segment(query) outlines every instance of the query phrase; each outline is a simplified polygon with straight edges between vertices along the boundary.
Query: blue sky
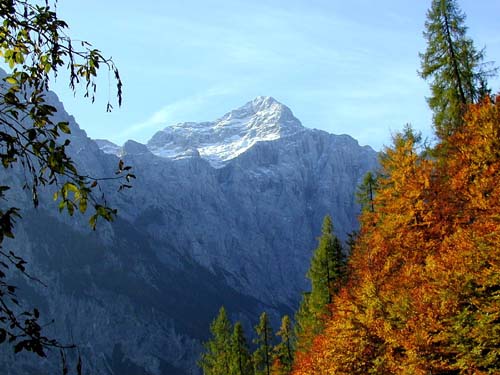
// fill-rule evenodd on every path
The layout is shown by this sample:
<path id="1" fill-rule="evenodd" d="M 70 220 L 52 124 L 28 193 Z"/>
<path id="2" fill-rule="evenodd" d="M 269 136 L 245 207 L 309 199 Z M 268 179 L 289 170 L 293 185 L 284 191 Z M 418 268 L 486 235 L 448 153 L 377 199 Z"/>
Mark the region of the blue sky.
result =
<path id="1" fill-rule="evenodd" d="M 110 113 L 104 112 L 109 88 L 107 72 L 102 71 L 95 105 L 72 95 L 61 78 L 53 86 L 68 110 L 91 138 L 105 138 L 120 144 L 130 138 L 144 143 L 157 131 L 177 122 L 213 120 L 259 95 L 271 95 L 290 108 L 306 127 L 322 129 L 335 134 L 347 134 L 377 149 L 390 143 L 390 134 L 409 123 L 431 137 L 431 115 L 425 100 L 429 87 L 417 74 L 420 62 L 418 54 L 426 49 L 422 34 L 426 12 L 431 0 L 286 0 L 199 0 L 169 1 L 147 0 L 137 1 L 59 0 L 58 13 L 70 26 L 69 35 L 78 40 L 87 40 L 117 63 L 124 82 L 124 105 Z M 469 33 L 478 48 L 486 47 L 486 60 L 500 62 L 500 0 L 463 0 L 458 2 L 466 13 Z M 496 79 L 491 83 L 495 91 L 500 91 L 500 81 Z"/>

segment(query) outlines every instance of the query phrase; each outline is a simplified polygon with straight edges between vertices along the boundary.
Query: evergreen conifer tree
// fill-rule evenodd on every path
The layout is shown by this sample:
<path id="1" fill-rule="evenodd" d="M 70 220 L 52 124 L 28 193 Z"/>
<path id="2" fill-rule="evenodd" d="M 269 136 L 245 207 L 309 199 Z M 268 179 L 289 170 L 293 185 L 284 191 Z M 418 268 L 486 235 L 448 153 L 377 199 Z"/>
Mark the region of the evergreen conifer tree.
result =
<path id="1" fill-rule="evenodd" d="M 476 51 L 472 41 L 466 34 L 465 15 L 459 8 L 456 0 L 433 0 L 427 15 L 424 34 L 427 41 L 427 50 L 421 55 L 421 77 L 425 79 L 431 79 L 431 95 L 427 102 L 434 113 L 434 125 L 438 136 L 443 140 L 463 124 L 463 117 L 467 104 L 478 102 L 479 97 L 488 92 L 486 85 L 486 79 L 491 73 L 485 72 L 483 63 L 484 51 Z"/>
<path id="2" fill-rule="evenodd" d="M 258 325 L 255 328 L 257 336 L 254 341 L 257 347 L 253 355 L 255 375 L 270 375 L 272 355 L 272 346 L 273 332 L 266 312 L 263 312 L 260 317 Z"/>
<path id="3" fill-rule="evenodd" d="M 243 328 L 241 322 L 235 322 L 233 333 L 231 339 L 231 354 L 230 375 L 253 375 L 253 366 L 252 361 L 247 342 L 245 337 Z"/>
<path id="4" fill-rule="evenodd" d="M 218 315 L 212 323 L 210 327 L 212 338 L 204 344 L 205 350 L 198 364 L 202 370 L 204 375 L 223 375 L 230 374 L 231 354 L 231 324 L 228 318 L 224 307 L 221 307 Z"/>
<path id="5" fill-rule="evenodd" d="M 311 329 L 314 319 L 310 311 L 309 306 L 309 300 L 310 292 L 303 292 L 301 302 L 297 311 L 295 315 L 295 323 L 293 328 L 295 337 L 296 338 L 295 349 L 297 351 L 302 351 L 309 347 L 309 345 L 312 341 L 314 334 Z"/>
<path id="6" fill-rule="evenodd" d="M 342 247 L 340 242 L 333 232 L 332 218 L 328 215 L 324 219 L 322 229 L 322 233 L 319 239 L 319 244 L 314 253 L 307 276 L 311 282 L 311 293 L 309 297 L 309 308 L 311 313 L 318 319 L 327 312 L 327 305 L 331 303 L 333 296 L 337 293 L 343 277 L 345 260 L 342 251 Z"/>
<path id="7" fill-rule="evenodd" d="M 364 177 L 362 182 L 359 186 L 356 193 L 356 197 L 358 202 L 361 206 L 363 211 L 368 210 L 373 213 L 375 212 L 374 201 L 375 194 L 377 187 L 377 178 L 372 172 L 368 172 Z"/>
<path id="8" fill-rule="evenodd" d="M 328 305 L 332 303 L 333 297 L 338 291 L 345 277 L 345 258 L 342 251 L 342 247 L 340 242 L 334 234 L 332 220 L 328 214 L 324 219 L 318 247 L 315 250 L 311 261 L 311 265 L 307 275 L 311 282 L 311 292 L 304 295 L 299 310 L 296 315 L 296 321 L 295 330 L 297 337 L 297 350 L 301 351 L 309 347 L 313 337 L 322 330 L 324 317 L 328 310 Z"/>
<path id="9" fill-rule="evenodd" d="M 274 351 L 274 356 L 275 362 L 279 362 L 279 368 L 273 374 L 279 375 L 284 374 L 289 374 L 291 371 L 293 362 L 294 342 L 295 340 L 290 317 L 286 314 L 282 319 L 280 328 L 276 335 L 280 337 L 280 343 L 275 346 Z"/>

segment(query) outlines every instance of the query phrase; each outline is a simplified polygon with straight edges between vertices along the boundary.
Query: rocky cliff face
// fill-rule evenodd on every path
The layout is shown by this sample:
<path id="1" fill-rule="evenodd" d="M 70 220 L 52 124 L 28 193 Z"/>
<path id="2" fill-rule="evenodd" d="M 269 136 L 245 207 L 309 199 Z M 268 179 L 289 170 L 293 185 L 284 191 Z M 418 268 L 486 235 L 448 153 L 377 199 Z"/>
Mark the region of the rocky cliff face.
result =
<path id="1" fill-rule="evenodd" d="M 345 240 L 347 233 L 355 229 L 358 210 L 354 197 L 356 186 L 366 172 L 376 167 L 376 153 L 368 147 L 362 147 L 352 138 L 304 128 L 288 108 L 269 97 L 260 97 L 212 122 L 178 124 L 159 132 L 145 145 L 130 141 L 121 147 L 102 140 L 97 143 L 87 138 L 73 120 L 72 153 L 82 169 L 101 176 L 111 175 L 120 155 L 128 165 L 133 165 L 137 179 L 132 190 L 117 194 L 115 186 L 109 186 L 106 192 L 109 202 L 119 209 L 119 218 L 114 224 L 103 224 L 95 234 L 83 228 L 85 218 L 69 219 L 57 213 L 47 197 L 42 210 L 29 210 L 29 198 L 20 190 L 14 198 L 25 211 L 17 229 L 17 239 L 10 244 L 29 260 L 35 272 L 43 276 L 50 288 L 26 285 L 28 296 L 41 304 L 46 314 L 58 318 L 52 328 L 55 334 L 74 338 L 80 345 L 90 367 L 102 374 L 168 374 L 196 372 L 195 361 L 201 347 L 199 341 L 207 336 L 209 323 L 223 304 L 234 318 L 241 319 L 248 325 L 264 309 L 277 316 L 296 307 L 301 291 L 307 289 L 305 275 L 324 215 L 331 213 L 338 236 Z M 19 369 L 8 355 L 3 355 L 0 364 L 12 374 L 17 374 Z M 54 364 L 27 362 L 32 369 L 51 369 Z M 61 117 L 68 117 L 59 103 Z"/>

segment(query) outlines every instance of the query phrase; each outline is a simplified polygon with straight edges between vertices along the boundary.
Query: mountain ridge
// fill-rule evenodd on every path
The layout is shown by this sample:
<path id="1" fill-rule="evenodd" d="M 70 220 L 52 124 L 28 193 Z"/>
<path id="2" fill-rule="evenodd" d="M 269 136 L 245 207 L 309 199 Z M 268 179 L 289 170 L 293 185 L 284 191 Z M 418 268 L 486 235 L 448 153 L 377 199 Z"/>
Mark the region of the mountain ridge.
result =
<path id="1" fill-rule="evenodd" d="M 258 142 L 272 141 L 290 136 L 310 129 L 305 128 L 288 107 L 269 96 L 259 96 L 240 107 L 228 112 L 216 120 L 201 122 L 184 122 L 168 126 L 154 134 L 146 144 L 149 150 L 155 155 L 169 159 L 180 159 L 188 157 L 200 157 L 207 160 L 215 168 L 220 168 L 226 165 L 230 160 L 234 159 L 254 146 Z M 95 140 L 104 152 L 121 156 L 124 148 L 106 140 Z"/>
<path id="2" fill-rule="evenodd" d="M 23 219 L 16 225 L 16 240 L 8 242 L 10 247 L 27 260 L 33 275 L 43 275 L 50 288 L 33 288 L 43 316 L 58 318 L 50 333 L 72 332 L 79 341 L 86 367 L 101 375 L 112 373 L 128 374 L 171 375 L 173 366 L 179 374 L 198 374 L 196 359 L 208 334 L 209 323 L 223 304 L 232 318 L 242 321 L 249 332 L 260 312 L 267 311 L 276 326 L 282 314 L 289 314 L 296 308 L 301 293 L 309 288 L 305 275 L 324 214 L 333 216 L 336 233 L 345 241 L 347 233 L 356 229 L 359 209 L 354 197 L 356 188 L 365 173 L 377 167 L 377 153 L 368 147 L 362 147 L 351 137 L 296 126 L 296 131 L 276 139 L 256 142 L 217 169 L 202 155 L 194 154 L 177 158 L 166 158 L 155 155 L 148 146 L 129 140 L 120 149 L 120 156 L 137 177 L 132 188 L 116 193 L 119 181 L 101 185 L 110 206 L 118 209 L 118 219 L 112 223 L 101 223 L 95 233 L 89 230 L 86 216 L 69 217 L 58 213 L 50 190 L 39 193 L 40 210 L 32 210 L 30 193 L 22 190 L 23 175 L 14 176 L 19 186 L 10 190 L 9 195 L 22 210 Z M 91 141 L 52 93 L 49 100 L 57 109 L 57 121 L 69 121 L 72 131 L 68 151 L 82 173 L 100 176 L 113 176 L 119 157 L 103 152 L 98 146 L 114 147 L 109 141 Z M 0 347 L 0 365 L 10 375 L 24 374 L 16 363 L 36 363 L 28 358 L 11 360 L 12 356 Z M 32 365 L 34 375 L 57 372 L 57 359 Z M 229 112 L 228 122 L 240 117 L 248 119 L 261 109 L 249 104 L 243 111 Z M 282 119 L 277 115 L 270 124 L 279 124 Z M 127 368 L 141 369 L 134 372 L 123 370 Z"/>

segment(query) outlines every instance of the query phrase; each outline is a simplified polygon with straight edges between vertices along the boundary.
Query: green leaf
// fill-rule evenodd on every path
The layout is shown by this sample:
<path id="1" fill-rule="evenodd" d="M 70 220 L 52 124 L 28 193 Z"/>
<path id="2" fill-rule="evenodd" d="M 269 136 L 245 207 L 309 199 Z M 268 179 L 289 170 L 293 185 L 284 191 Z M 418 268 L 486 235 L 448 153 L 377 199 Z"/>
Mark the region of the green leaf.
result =
<path id="1" fill-rule="evenodd" d="M 95 214 L 91 216 L 89 220 L 89 224 L 94 231 L 96 228 L 97 214 Z"/>
<path id="2" fill-rule="evenodd" d="M 63 199 L 64 200 L 61 200 L 58 206 L 60 212 L 66 207 L 67 203 L 67 201 Z"/>
<path id="3" fill-rule="evenodd" d="M 59 122 L 57 126 L 62 132 L 66 134 L 70 134 L 71 132 L 68 122 Z"/>
<path id="4" fill-rule="evenodd" d="M 73 192 L 73 193 L 77 193 L 79 191 L 78 187 L 75 184 L 68 182 L 64 185 L 65 189 L 66 189 Z"/>
<path id="5" fill-rule="evenodd" d="M 85 213 L 87 208 L 87 199 L 83 198 L 79 201 L 79 209 L 81 213 Z"/>
<path id="6" fill-rule="evenodd" d="M 16 79 L 11 76 L 10 76 L 6 78 L 5 81 L 10 84 L 15 85 L 19 84 L 18 83 Z"/>
<path id="7" fill-rule="evenodd" d="M 75 209 L 74 204 L 72 202 L 68 202 L 67 207 L 68 212 L 70 216 L 73 216 Z"/>

